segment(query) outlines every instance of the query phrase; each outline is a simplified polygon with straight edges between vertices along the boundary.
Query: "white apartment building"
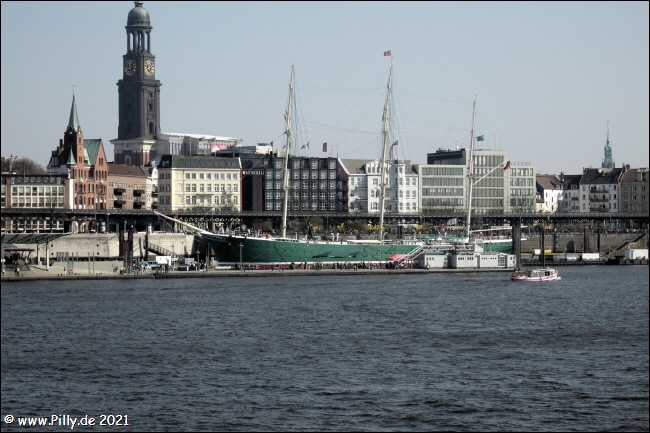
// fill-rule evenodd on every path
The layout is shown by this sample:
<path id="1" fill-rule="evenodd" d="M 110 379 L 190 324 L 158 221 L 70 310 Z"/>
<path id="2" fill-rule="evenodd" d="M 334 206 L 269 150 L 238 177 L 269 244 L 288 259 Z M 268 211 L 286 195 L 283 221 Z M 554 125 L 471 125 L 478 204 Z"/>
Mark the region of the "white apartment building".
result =
<path id="1" fill-rule="evenodd" d="M 341 159 L 340 163 L 348 178 L 348 204 L 350 212 L 356 212 L 379 213 L 381 197 L 380 193 L 381 173 L 379 168 L 380 160 L 367 160 Z M 418 176 L 408 160 L 393 160 L 386 162 L 387 170 L 384 206 L 385 212 L 402 213 L 419 213 L 419 197 Z"/>
<path id="2" fill-rule="evenodd" d="M 226 209 L 238 211 L 241 209 L 241 162 L 239 158 L 223 158 L 207 156 L 192 156 L 164 155 L 161 159 L 158 169 L 158 209 L 170 211 L 188 209 L 199 209 L 213 210 Z"/>

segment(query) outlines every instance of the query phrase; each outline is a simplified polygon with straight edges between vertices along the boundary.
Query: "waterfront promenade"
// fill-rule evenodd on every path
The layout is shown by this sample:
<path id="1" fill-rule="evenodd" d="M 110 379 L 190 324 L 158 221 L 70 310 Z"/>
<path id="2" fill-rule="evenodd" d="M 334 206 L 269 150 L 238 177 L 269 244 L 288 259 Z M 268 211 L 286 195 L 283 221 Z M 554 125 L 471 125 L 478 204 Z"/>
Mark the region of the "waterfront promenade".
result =
<path id="1" fill-rule="evenodd" d="M 504 268 L 492 269 L 421 269 L 417 268 L 393 269 L 327 269 L 317 270 L 313 269 L 275 270 L 224 270 L 192 271 L 153 272 L 142 274 L 119 275 L 119 273 L 108 272 L 92 274 L 83 269 L 76 271 L 71 275 L 61 273 L 60 269 L 53 268 L 48 271 L 42 266 L 31 266 L 29 270 L 23 271 L 21 267 L 20 277 L 14 276 L 14 269 L 8 268 L 1 282 L 37 281 L 42 280 L 94 280 L 117 279 L 163 279 L 186 278 L 218 278 L 241 277 L 274 277 L 307 276 L 321 277 L 326 276 L 341 276 L 383 274 L 388 275 L 409 274 L 460 273 L 484 273 L 488 272 L 495 273 L 511 272 L 513 270 Z"/>

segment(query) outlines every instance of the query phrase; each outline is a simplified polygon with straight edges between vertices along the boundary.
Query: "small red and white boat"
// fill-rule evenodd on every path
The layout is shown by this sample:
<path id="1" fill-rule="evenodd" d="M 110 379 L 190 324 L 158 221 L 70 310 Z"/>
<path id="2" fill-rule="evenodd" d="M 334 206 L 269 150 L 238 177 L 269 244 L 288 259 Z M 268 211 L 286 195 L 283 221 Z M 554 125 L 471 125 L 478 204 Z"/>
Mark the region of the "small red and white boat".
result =
<path id="1" fill-rule="evenodd" d="M 529 270 L 523 271 L 516 271 L 512 274 L 511 279 L 513 281 L 555 281 L 561 279 L 556 268 L 542 268 L 540 269 Z"/>

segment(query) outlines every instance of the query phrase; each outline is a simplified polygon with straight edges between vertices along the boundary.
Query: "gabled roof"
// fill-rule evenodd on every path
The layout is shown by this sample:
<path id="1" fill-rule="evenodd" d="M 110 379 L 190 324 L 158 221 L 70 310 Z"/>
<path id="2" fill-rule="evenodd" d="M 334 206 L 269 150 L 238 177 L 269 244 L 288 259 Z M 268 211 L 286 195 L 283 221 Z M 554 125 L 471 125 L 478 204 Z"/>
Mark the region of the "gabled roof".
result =
<path id="1" fill-rule="evenodd" d="M 565 189 L 570 189 L 571 185 L 575 185 L 577 187 L 579 186 L 582 176 L 583 175 L 564 175 L 564 177 L 563 184 L 566 186 Z"/>
<path id="2" fill-rule="evenodd" d="M 76 163 L 75 159 L 74 158 L 73 153 L 70 149 L 68 156 L 68 159 L 66 163 L 68 165 L 75 165 Z"/>
<path id="3" fill-rule="evenodd" d="M 622 168 L 585 168 L 584 172 L 580 181 L 580 184 L 618 184 L 621 175 L 623 170 Z"/>
<path id="4" fill-rule="evenodd" d="M 374 159 L 340 159 L 342 167 L 346 170 L 348 174 L 365 174 L 365 164 L 373 160 Z"/>
<path id="5" fill-rule="evenodd" d="M 544 190 L 558 190 L 563 189 L 564 183 L 555 175 L 548 175 L 542 174 L 544 175 L 536 175 L 536 181 L 538 186 Z"/>
<path id="6" fill-rule="evenodd" d="M 101 139 L 84 139 L 84 147 L 88 157 L 88 163 L 91 165 L 95 165 L 97 161 L 97 157 L 98 155 L 101 143 Z"/>
<path id="7" fill-rule="evenodd" d="M 375 158 L 371 159 L 340 159 L 341 164 L 348 174 L 352 175 L 359 174 L 366 174 L 365 167 L 366 164 L 373 161 L 379 161 L 379 158 Z M 386 164 L 404 164 L 405 168 L 405 174 L 416 174 L 410 160 L 386 160 Z"/>
<path id="8" fill-rule="evenodd" d="M 130 166 L 122 164 L 108 163 L 108 169 L 109 175 L 114 176 L 129 176 L 146 177 L 147 175 L 143 167 L 137 166 Z"/>

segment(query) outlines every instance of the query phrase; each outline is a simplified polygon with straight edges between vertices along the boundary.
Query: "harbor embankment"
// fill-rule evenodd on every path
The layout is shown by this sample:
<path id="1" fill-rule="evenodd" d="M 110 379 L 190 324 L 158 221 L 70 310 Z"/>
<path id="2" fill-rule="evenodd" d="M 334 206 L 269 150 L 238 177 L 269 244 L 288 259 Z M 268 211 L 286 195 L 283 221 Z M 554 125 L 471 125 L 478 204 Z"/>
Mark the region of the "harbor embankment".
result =
<path id="1" fill-rule="evenodd" d="M 64 274 L 46 270 L 36 266 L 31 266 L 29 271 L 21 271 L 21 276 L 10 275 L 2 277 L 2 282 L 11 282 L 49 280 L 95 280 L 118 279 L 128 280 L 139 279 L 165 279 L 188 278 L 220 278 L 243 277 L 280 277 L 303 276 L 325 277 L 330 276 L 375 275 L 432 274 L 446 273 L 451 274 L 456 273 L 460 274 L 479 273 L 495 273 L 512 272 L 511 269 L 498 268 L 492 269 L 419 269 L 415 268 L 395 269 L 327 269 L 317 270 L 313 269 L 275 270 L 238 270 L 182 271 L 160 272 L 122 275 L 114 273 L 92 274 L 85 272 L 71 274 Z"/>

